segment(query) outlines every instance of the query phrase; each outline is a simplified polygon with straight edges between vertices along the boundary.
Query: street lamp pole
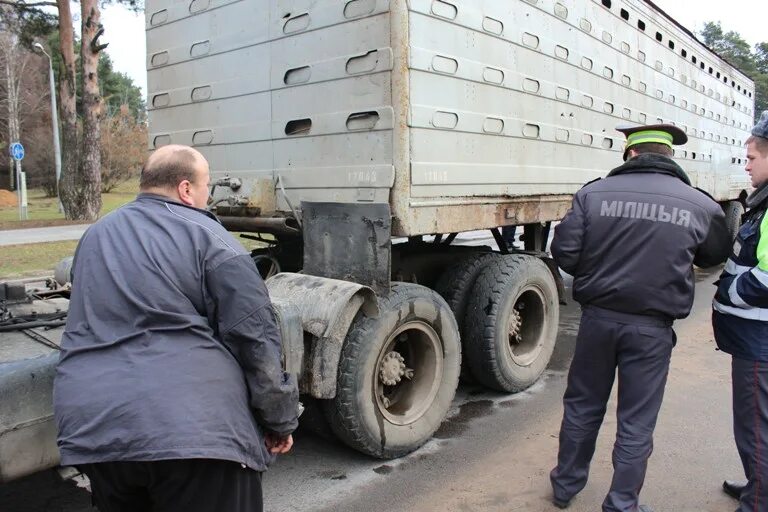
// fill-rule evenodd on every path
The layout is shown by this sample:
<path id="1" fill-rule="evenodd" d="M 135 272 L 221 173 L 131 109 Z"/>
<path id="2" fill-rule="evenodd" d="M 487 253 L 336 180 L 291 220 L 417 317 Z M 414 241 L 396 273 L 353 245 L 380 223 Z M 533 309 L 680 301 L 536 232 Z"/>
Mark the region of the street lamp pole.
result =
<path id="1" fill-rule="evenodd" d="M 42 45 L 39 42 L 34 44 L 34 48 L 38 51 L 43 53 L 48 59 L 49 63 L 49 80 L 51 101 L 52 117 L 52 125 L 55 160 L 56 193 L 58 199 L 59 209 L 60 213 L 63 209 L 59 193 L 59 183 L 61 172 L 61 157 L 59 133 L 58 122 L 58 114 L 56 96 L 56 91 L 51 56 L 47 53 Z"/>

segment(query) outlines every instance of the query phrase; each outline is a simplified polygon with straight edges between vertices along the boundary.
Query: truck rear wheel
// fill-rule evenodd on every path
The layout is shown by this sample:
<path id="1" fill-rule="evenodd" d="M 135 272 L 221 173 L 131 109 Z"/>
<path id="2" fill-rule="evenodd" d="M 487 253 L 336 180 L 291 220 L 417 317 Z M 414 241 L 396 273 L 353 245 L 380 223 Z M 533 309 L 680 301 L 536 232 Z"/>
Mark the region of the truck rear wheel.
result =
<path id="1" fill-rule="evenodd" d="M 359 451 L 380 458 L 392 458 L 404 455 L 418 448 L 429 439 L 442 422 L 452 402 L 458 382 L 461 355 L 458 329 L 452 313 L 443 299 L 427 287 L 406 283 L 393 283 L 391 293 L 379 300 L 380 314 L 376 319 L 360 315 L 354 321 L 346 338 L 339 364 L 336 398 L 324 401 L 324 411 L 334 433 L 346 444 Z"/>
<path id="2" fill-rule="evenodd" d="M 556 284 L 550 271 L 544 263 L 537 258 L 526 255 L 510 255 L 488 262 L 477 279 L 467 310 L 466 321 L 468 336 L 472 343 L 467 343 L 465 355 L 474 378 L 489 388 L 507 392 L 518 392 L 532 385 L 540 376 L 548 364 L 554 348 L 559 318 L 558 295 Z"/>
<path id="3" fill-rule="evenodd" d="M 464 320 L 468 303 L 474 285 L 486 262 L 492 258 L 500 257 L 499 253 L 487 252 L 473 254 L 446 269 L 435 285 L 435 289 L 445 300 L 452 311 L 459 327 L 460 336 L 462 347 L 462 353 L 466 352 L 466 344 L 468 340 L 466 325 Z M 465 357 L 462 361 L 460 379 L 466 382 L 474 382 Z"/>

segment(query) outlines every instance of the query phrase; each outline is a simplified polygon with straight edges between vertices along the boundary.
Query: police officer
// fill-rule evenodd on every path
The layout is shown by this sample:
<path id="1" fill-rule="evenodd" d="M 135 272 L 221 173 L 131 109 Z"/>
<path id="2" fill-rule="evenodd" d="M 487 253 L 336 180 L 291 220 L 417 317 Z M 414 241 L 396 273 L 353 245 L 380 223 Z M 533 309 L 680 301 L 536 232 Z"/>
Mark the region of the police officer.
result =
<path id="1" fill-rule="evenodd" d="M 768 218 L 765 214 L 768 207 L 768 110 L 752 131 L 752 135 L 747 141 L 747 171 L 756 190 L 747 198 L 747 211 L 733 247 L 733 251 L 718 282 L 718 288 L 713 304 L 713 323 L 715 338 L 719 348 L 732 356 L 732 380 L 734 436 L 747 480 L 746 484 L 728 481 L 723 483 L 724 491 L 740 500 L 739 512 L 768 512 L 768 460 L 765 443 L 768 438 L 768 236 L 764 236 L 768 228 Z"/>
<path id="2" fill-rule="evenodd" d="M 687 143 L 687 135 L 676 126 L 661 124 L 617 129 L 626 135 L 625 163 L 610 172 L 606 178 L 588 184 L 574 196 L 572 208 L 557 227 L 550 250 L 560 268 L 574 276 L 573 296 L 582 305 L 582 316 L 565 395 L 557 466 L 551 471 L 554 504 L 565 509 L 586 484 L 598 434 L 618 368 L 619 390 L 617 412 L 618 426 L 613 455 L 614 476 L 601 510 L 605 512 L 636 510 L 650 512 L 650 507 L 637 505 L 652 447 L 652 436 L 663 396 L 672 349 L 676 340 L 672 321 L 688 316 L 693 302 L 694 288 L 693 264 L 708 268 L 726 259 L 730 244 L 723 211 L 711 198 L 691 186 L 686 174 L 672 159 L 672 146 Z"/>

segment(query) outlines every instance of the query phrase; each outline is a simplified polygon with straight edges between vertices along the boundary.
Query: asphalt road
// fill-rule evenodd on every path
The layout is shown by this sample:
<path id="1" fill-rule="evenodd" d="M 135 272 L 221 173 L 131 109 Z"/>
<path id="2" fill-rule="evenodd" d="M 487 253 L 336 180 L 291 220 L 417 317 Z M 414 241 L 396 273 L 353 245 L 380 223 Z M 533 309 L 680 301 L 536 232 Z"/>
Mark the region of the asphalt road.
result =
<path id="1" fill-rule="evenodd" d="M 508 396 L 465 385 L 460 386 L 451 415 L 428 444 L 413 454 L 395 461 L 372 460 L 335 442 L 304 431 L 297 432 L 295 449 L 279 460 L 264 477 L 265 509 L 272 512 L 309 511 L 455 511 L 459 512 L 504 511 L 553 512 L 547 475 L 555 460 L 567 368 L 573 351 L 579 313 L 577 305 L 562 307 L 558 344 L 549 368 L 540 382 L 524 393 Z M 718 489 L 723 478 L 740 478 L 741 472 L 731 434 L 729 377 L 730 359 L 714 349 L 709 317 L 715 272 L 698 274 L 697 298 L 691 317 L 676 324 L 678 338 L 664 404 L 656 432 L 655 446 L 641 498 L 658 512 L 715 512 L 735 510 L 737 504 Z M 0 488 L 0 512 L 44 511 L 59 512 L 90 512 L 87 483 L 82 480 L 59 482 L 53 472 L 46 472 Z M 612 399 L 593 463 L 590 482 L 569 508 L 573 512 L 597 511 L 611 479 L 611 451 L 616 424 L 614 403 Z"/>
<path id="2" fill-rule="evenodd" d="M 86 224 L 82 225 L 77 225 L 57 226 L 38 228 L 21 229 L 0 231 L 0 246 L 48 242 L 74 240 L 79 240 L 85 231 L 91 225 Z"/>

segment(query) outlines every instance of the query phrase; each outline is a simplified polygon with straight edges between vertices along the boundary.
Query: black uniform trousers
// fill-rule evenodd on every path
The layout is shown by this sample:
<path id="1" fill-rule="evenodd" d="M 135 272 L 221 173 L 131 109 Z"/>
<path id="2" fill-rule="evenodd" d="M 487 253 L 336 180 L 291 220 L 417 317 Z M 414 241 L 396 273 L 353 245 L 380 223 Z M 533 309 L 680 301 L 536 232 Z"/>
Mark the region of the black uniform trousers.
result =
<path id="1" fill-rule="evenodd" d="M 618 383 L 617 431 L 613 454 L 614 474 L 610 489 L 602 505 L 603 512 L 612 512 L 636 510 L 647 467 L 647 461 L 653 450 L 653 433 L 663 398 L 672 349 L 676 340 L 671 321 L 655 317 L 626 314 L 589 306 L 584 306 L 574 356 L 570 368 L 567 387 L 564 397 L 564 414 L 559 440 L 558 464 L 550 476 L 555 498 L 561 501 L 570 501 L 586 484 L 597 438 L 618 369 Z"/>
<path id="2" fill-rule="evenodd" d="M 204 459 L 180 459 L 146 462 L 107 462 L 77 466 L 90 479 L 93 503 L 100 512 L 261 512 L 263 508 L 261 473 L 231 461 Z"/>
<path id="3" fill-rule="evenodd" d="M 741 495 L 739 512 L 768 512 L 768 363 L 746 360 L 732 357 L 732 376 L 734 435 L 737 447 L 748 483 Z"/>

